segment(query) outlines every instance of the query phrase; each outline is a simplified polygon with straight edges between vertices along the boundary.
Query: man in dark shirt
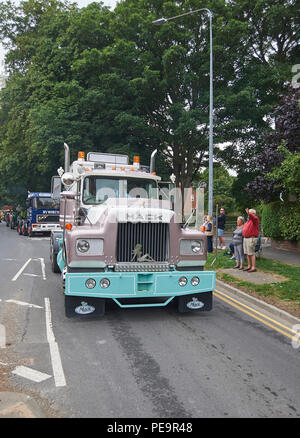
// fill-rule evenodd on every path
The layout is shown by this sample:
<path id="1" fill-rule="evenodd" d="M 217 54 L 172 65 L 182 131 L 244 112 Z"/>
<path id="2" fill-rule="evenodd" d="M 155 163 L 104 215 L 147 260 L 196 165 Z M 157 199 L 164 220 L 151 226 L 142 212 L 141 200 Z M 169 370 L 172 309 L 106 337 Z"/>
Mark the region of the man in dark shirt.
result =
<path id="1" fill-rule="evenodd" d="M 220 214 L 218 217 L 218 235 L 219 243 L 218 248 L 222 249 L 226 249 L 225 243 L 223 235 L 225 227 L 226 220 L 225 209 L 222 207 L 220 210 Z"/>

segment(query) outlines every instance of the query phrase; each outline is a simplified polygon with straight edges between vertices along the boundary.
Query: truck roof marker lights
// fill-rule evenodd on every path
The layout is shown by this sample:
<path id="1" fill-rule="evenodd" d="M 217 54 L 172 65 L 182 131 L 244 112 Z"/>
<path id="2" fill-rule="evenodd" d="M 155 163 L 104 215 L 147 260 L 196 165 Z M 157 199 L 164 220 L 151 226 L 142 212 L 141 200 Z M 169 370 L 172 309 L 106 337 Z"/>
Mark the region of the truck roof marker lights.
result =
<path id="1" fill-rule="evenodd" d="M 78 160 L 85 160 L 85 152 L 81 151 L 79 152 L 78 153 Z"/>

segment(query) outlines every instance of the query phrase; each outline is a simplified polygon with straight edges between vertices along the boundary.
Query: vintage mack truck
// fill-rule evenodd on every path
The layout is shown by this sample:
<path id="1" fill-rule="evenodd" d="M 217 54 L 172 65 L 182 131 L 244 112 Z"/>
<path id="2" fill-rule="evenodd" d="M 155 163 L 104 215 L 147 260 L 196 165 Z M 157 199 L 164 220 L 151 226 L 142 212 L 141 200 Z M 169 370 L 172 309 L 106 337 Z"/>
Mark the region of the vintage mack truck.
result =
<path id="1" fill-rule="evenodd" d="M 158 183 L 162 180 L 154 171 L 156 150 L 152 153 L 150 166 L 142 166 L 139 161 L 139 157 L 134 157 L 133 165 L 128 163 L 128 156 L 95 152 L 88 153 L 85 160 L 85 153 L 79 152 L 77 160 L 70 165 L 70 149 L 65 143 L 65 168 L 59 171 L 64 190 L 58 189 L 60 200 L 60 223 L 62 234 L 52 232 L 50 243 L 50 254 L 53 272 L 61 271 L 65 302 L 65 312 L 67 317 L 91 314 L 104 315 L 106 300 L 112 300 L 122 308 L 154 306 L 165 306 L 173 300 L 177 301 L 179 312 L 209 311 L 212 307 L 212 292 L 215 286 L 215 271 L 204 271 L 207 251 L 207 238 L 203 232 L 191 229 L 179 219 L 174 207 L 174 199 L 161 199 Z"/>

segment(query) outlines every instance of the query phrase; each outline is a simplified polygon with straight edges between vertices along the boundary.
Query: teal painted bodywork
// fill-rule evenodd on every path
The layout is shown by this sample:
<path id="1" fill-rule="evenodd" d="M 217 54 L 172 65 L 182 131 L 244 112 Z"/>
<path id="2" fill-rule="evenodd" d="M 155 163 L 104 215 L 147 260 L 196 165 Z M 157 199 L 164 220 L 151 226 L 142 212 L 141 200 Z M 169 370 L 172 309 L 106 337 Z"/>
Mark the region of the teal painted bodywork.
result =
<path id="1" fill-rule="evenodd" d="M 93 272 L 92 266 L 89 272 L 78 272 L 66 273 L 65 278 L 65 295 L 70 296 L 104 298 L 108 298 L 114 300 L 121 308 L 132 307 L 147 307 L 166 306 L 174 297 L 192 294 L 199 294 L 213 291 L 215 287 L 216 272 L 212 271 L 202 271 L 196 270 L 190 271 L 180 271 L 172 270 L 165 272 L 114 272 L 110 271 L 98 272 Z M 65 267 L 65 263 L 62 253 L 62 238 L 60 244 L 60 250 L 57 256 L 57 262 L 61 272 Z M 139 299 L 165 298 L 163 301 L 158 303 L 154 301 L 150 304 L 138 303 Z M 87 280 L 93 278 L 96 282 L 96 286 L 92 289 L 88 289 L 85 284 Z M 119 300 L 125 298 L 135 298 L 136 304 L 122 304 Z M 109 287 L 105 289 L 100 286 L 100 281 L 104 278 L 108 279 L 110 283 Z M 179 286 L 178 281 L 182 276 L 188 279 L 186 286 Z M 191 284 L 191 279 L 196 276 L 201 280 L 196 287 Z"/>
<path id="2" fill-rule="evenodd" d="M 63 259 L 62 250 L 62 239 L 60 239 L 59 244 L 60 245 L 60 249 L 57 255 L 57 263 L 59 267 L 59 268 L 61 271 L 62 272 L 65 267 L 65 263 Z"/>
<path id="3" fill-rule="evenodd" d="M 104 272 L 88 273 L 66 273 L 65 284 L 65 294 L 72 296 L 103 298 L 111 298 L 121 307 L 134 307 L 163 306 L 167 305 L 174 297 L 179 296 L 199 293 L 213 291 L 215 287 L 215 281 L 216 273 L 213 271 L 178 271 L 175 270 L 167 272 L 114 272 L 108 271 Z M 123 305 L 117 300 L 125 298 L 134 298 L 138 301 L 139 298 L 159 298 L 167 297 L 163 303 Z M 92 289 L 88 289 L 85 284 L 86 280 L 93 278 L 96 282 L 96 286 Z M 105 289 L 100 286 L 100 282 L 104 277 L 110 281 L 110 286 Z M 181 286 L 177 283 L 181 276 L 188 279 L 186 286 Z M 197 286 L 192 286 L 191 279 L 196 276 L 201 280 Z"/>

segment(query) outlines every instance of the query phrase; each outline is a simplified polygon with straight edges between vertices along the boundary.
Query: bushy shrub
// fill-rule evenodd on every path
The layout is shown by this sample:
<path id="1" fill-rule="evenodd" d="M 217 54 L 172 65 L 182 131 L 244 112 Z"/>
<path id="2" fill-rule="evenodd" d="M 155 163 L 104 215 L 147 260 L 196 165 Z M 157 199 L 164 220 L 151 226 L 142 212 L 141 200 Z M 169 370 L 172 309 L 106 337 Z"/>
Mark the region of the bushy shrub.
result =
<path id="1" fill-rule="evenodd" d="M 281 205 L 277 203 L 270 203 L 262 206 L 262 224 L 263 232 L 264 236 L 266 236 L 277 239 L 281 237 L 281 235 L 279 227 L 280 211 Z"/>
<path id="2" fill-rule="evenodd" d="M 262 224 L 264 236 L 270 237 L 274 239 L 281 239 L 295 241 L 295 240 L 300 242 L 300 207 L 299 203 L 290 203 L 274 202 L 269 204 L 262 206 Z"/>

